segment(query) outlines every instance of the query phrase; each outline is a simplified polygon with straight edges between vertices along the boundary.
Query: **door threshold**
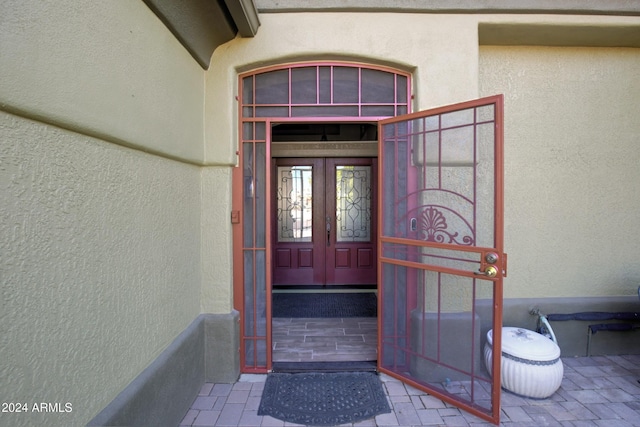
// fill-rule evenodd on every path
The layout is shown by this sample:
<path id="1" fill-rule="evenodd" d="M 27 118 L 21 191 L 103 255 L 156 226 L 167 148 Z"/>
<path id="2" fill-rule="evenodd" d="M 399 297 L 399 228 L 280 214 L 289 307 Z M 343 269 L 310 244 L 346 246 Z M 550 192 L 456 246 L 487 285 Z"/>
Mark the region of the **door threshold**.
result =
<path id="1" fill-rule="evenodd" d="M 273 362 L 272 367 L 272 372 L 277 373 L 291 373 L 314 372 L 375 372 L 377 369 L 377 361 L 347 361 L 343 362 Z"/>
<path id="2" fill-rule="evenodd" d="M 377 291 L 377 285 L 304 285 L 272 285 L 272 292 L 279 292 L 283 293 L 290 292 L 294 293 L 307 292 L 333 292 L 337 293 L 360 292 L 373 292 Z"/>

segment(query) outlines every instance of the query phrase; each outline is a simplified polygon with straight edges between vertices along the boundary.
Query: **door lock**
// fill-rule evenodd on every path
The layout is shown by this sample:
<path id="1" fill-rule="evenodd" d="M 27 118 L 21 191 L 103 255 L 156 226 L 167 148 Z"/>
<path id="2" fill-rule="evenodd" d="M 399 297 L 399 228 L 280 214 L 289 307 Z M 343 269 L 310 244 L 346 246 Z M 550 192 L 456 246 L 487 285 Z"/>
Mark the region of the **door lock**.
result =
<path id="1" fill-rule="evenodd" d="M 493 252 L 490 252 L 485 255 L 485 261 L 490 264 L 494 264 L 498 261 L 499 257 L 497 253 Z"/>
<path id="2" fill-rule="evenodd" d="M 498 273 L 498 269 L 494 266 L 488 266 L 484 271 L 480 271 L 474 272 L 474 274 L 479 275 L 483 275 L 491 278 L 496 277 Z"/>

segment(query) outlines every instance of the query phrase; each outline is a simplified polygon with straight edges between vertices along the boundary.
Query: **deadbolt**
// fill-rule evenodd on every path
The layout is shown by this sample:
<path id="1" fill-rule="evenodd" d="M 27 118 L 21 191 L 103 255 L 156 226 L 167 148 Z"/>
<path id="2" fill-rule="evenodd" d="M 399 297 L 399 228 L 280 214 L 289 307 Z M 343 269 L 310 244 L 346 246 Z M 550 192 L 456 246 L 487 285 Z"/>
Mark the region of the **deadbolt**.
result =
<path id="1" fill-rule="evenodd" d="M 499 259 L 498 254 L 493 252 L 490 252 L 485 255 L 485 261 L 490 264 L 495 264 L 498 260 Z"/>

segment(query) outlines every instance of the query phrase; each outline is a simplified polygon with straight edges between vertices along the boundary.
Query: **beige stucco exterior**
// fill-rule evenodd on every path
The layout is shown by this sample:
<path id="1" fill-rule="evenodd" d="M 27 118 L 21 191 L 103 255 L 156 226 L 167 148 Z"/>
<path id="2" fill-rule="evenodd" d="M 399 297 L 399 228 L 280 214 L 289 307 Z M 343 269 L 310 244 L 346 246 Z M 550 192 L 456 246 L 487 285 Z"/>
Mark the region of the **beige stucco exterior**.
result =
<path id="1" fill-rule="evenodd" d="M 201 199 L 219 195 L 206 178 L 216 173 L 189 163 L 202 160 L 204 72 L 143 3 L 125 0 L 105 2 L 75 1 L 59 2 L 0 2 L 0 169 L 0 394 L 3 402 L 72 404 L 72 412 L 57 414 L 21 414 L 0 414 L 0 425 L 84 425 L 160 354 L 201 311 L 201 243 Z M 209 218 L 215 208 L 204 210 Z M 230 311 L 228 300 L 223 310 Z"/>
<path id="2" fill-rule="evenodd" d="M 509 276 L 505 283 L 505 298 L 568 297 L 633 295 L 640 284 L 640 243 L 637 221 L 640 216 L 640 148 L 638 139 L 640 124 L 637 118 L 640 89 L 640 49 L 624 48 L 500 47 L 481 47 L 480 52 L 481 95 L 505 93 L 505 246 L 509 254 Z"/>
<path id="3" fill-rule="evenodd" d="M 261 28 L 254 39 L 237 38 L 215 50 L 209 70 L 203 70 L 144 3 L 125 0 L 104 2 L 68 0 L 55 2 L 2 0 L 0 18 L 0 253 L 2 308 L 0 312 L 0 397 L 21 402 L 73 402 L 73 412 L 55 415 L 36 414 L 10 418 L 10 425 L 75 425 L 86 423 L 135 377 L 200 313 L 229 313 L 232 309 L 231 177 L 237 149 L 237 73 L 276 63 L 330 59 L 389 65 L 413 73 L 414 111 L 497 93 L 505 93 L 506 250 L 509 254 L 509 275 L 504 284 L 506 298 L 594 296 L 631 296 L 640 284 L 640 236 L 636 222 L 640 214 L 640 156 L 637 100 L 640 96 L 640 48 L 479 46 L 479 22 L 603 27 L 640 26 L 638 17 L 595 16 L 398 14 L 388 13 L 285 13 L 260 15 Z"/>

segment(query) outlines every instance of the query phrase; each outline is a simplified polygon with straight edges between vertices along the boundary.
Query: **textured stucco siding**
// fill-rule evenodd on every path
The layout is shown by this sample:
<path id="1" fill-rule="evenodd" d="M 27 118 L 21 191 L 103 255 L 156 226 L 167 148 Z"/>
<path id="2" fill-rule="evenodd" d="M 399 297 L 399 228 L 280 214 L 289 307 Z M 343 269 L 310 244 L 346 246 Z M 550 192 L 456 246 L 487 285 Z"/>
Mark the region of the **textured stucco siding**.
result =
<path id="1" fill-rule="evenodd" d="M 0 425 L 83 425 L 110 402 L 132 380 L 158 356 L 200 313 L 201 273 L 201 168 L 188 163 L 203 163 L 204 72 L 142 1 L 4 1 L 0 1 L 0 234 L 0 394 L 2 401 L 72 403 L 71 414 L 0 414 Z"/>
<path id="2" fill-rule="evenodd" d="M 403 70 L 413 72 L 413 90 L 416 108 L 426 108 L 476 98 L 478 91 L 477 69 L 478 35 L 476 19 L 472 16 L 377 13 L 289 13 L 261 15 L 262 24 L 257 35 L 251 39 L 236 39 L 218 48 L 213 54 L 211 66 L 206 75 L 206 110 L 217 112 L 206 121 L 205 159 L 225 159 L 235 163 L 237 146 L 237 102 L 231 102 L 238 93 L 237 73 L 269 65 L 301 61 L 342 60 L 394 66 Z"/>
<path id="3" fill-rule="evenodd" d="M 22 1 L 0 0 L 0 108 L 110 141 L 194 163 L 202 163 L 203 154 L 204 90 L 204 72 L 164 25 L 142 1 L 118 0 L 103 1 L 83 0 L 60 0 L 56 1 L 26 0 Z"/>
<path id="4" fill-rule="evenodd" d="M 505 247 L 509 254 L 509 275 L 505 283 L 505 298 L 615 296 L 634 295 L 640 283 L 640 229 L 637 222 L 640 217 L 640 122 L 638 118 L 638 101 L 640 97 L 640 49 L 623 48 L 495 47 L 488 46 L 480 48 L 480 86 L 482 95 L 505 93 Z"/>
<path id="5" fill-rule="evenodd" d="M 202 235 L 201 266 L 202 276 L 201 301 L 201 312 L 206 313 L 227 314 L 233 310 L 232 275 L 232 233 L 230 220 L 232 188 L 231 177 L 232 171 L 230 167 L 219 166 L 203 167 L 201 177 L 202 199 Z"/>
<path id="6" fill-rule="evenodd" d="M 200 172 L 197 167 L 161 158 L 8 114 L 0 113 L 0 166 L 2 202 L 0 206 L 0 253 L 2 260 L 0 327 L 0 395 L 4 401 L 27 402 L 71 402 L 74 411 L 66 414 L 0 414 L 0 425 L 78 425 L 86 422 L 101 409 L 166 347 L 199 314 L 200 264 Z"/>
<path id="7" fill-rule="evenodd" d="M 634 223 L 640 215 L 639 170 L 637 103 L 639 96 L 640 49 L 634 48 L 493 47 L 479 46 L 478 25 L 530 25 L 542 32 L 549 26 L 560 28 L 558 43 L 580 44 L 572 30 L 590 27 L 601 29 L 639 28 L 640 22 L 636 16 L 469 15 L 314 12 L 268 14 L 261 16 L 262 28 L 253 40 L 236 39 L 215 51 L 211 68 L 207 73 L 207 103 L 223 98 L 232 99 L 237 92 L 237 72 L 279 63 L 326 59 L 388 64 L 413 73 L 413 111 L 500 93 L 505 94 L 506 112 L 506 235 L 505 248 L 509 256 L 509 275 L 505 282 L 506 298 L 633 295 L 640 282 L 640 266 L 637 262 L 640 238 Z M 207 122 L 207 133 L 223 140 L 237 141 L 237 104 L 217 103 L 217 115 Z M 206 153 L 223 158 L 225 150 L 231 157 L 238 147 L 218 145 L 206 139 Z M 604 43 L 620 43 L 613 38 Z"/>

